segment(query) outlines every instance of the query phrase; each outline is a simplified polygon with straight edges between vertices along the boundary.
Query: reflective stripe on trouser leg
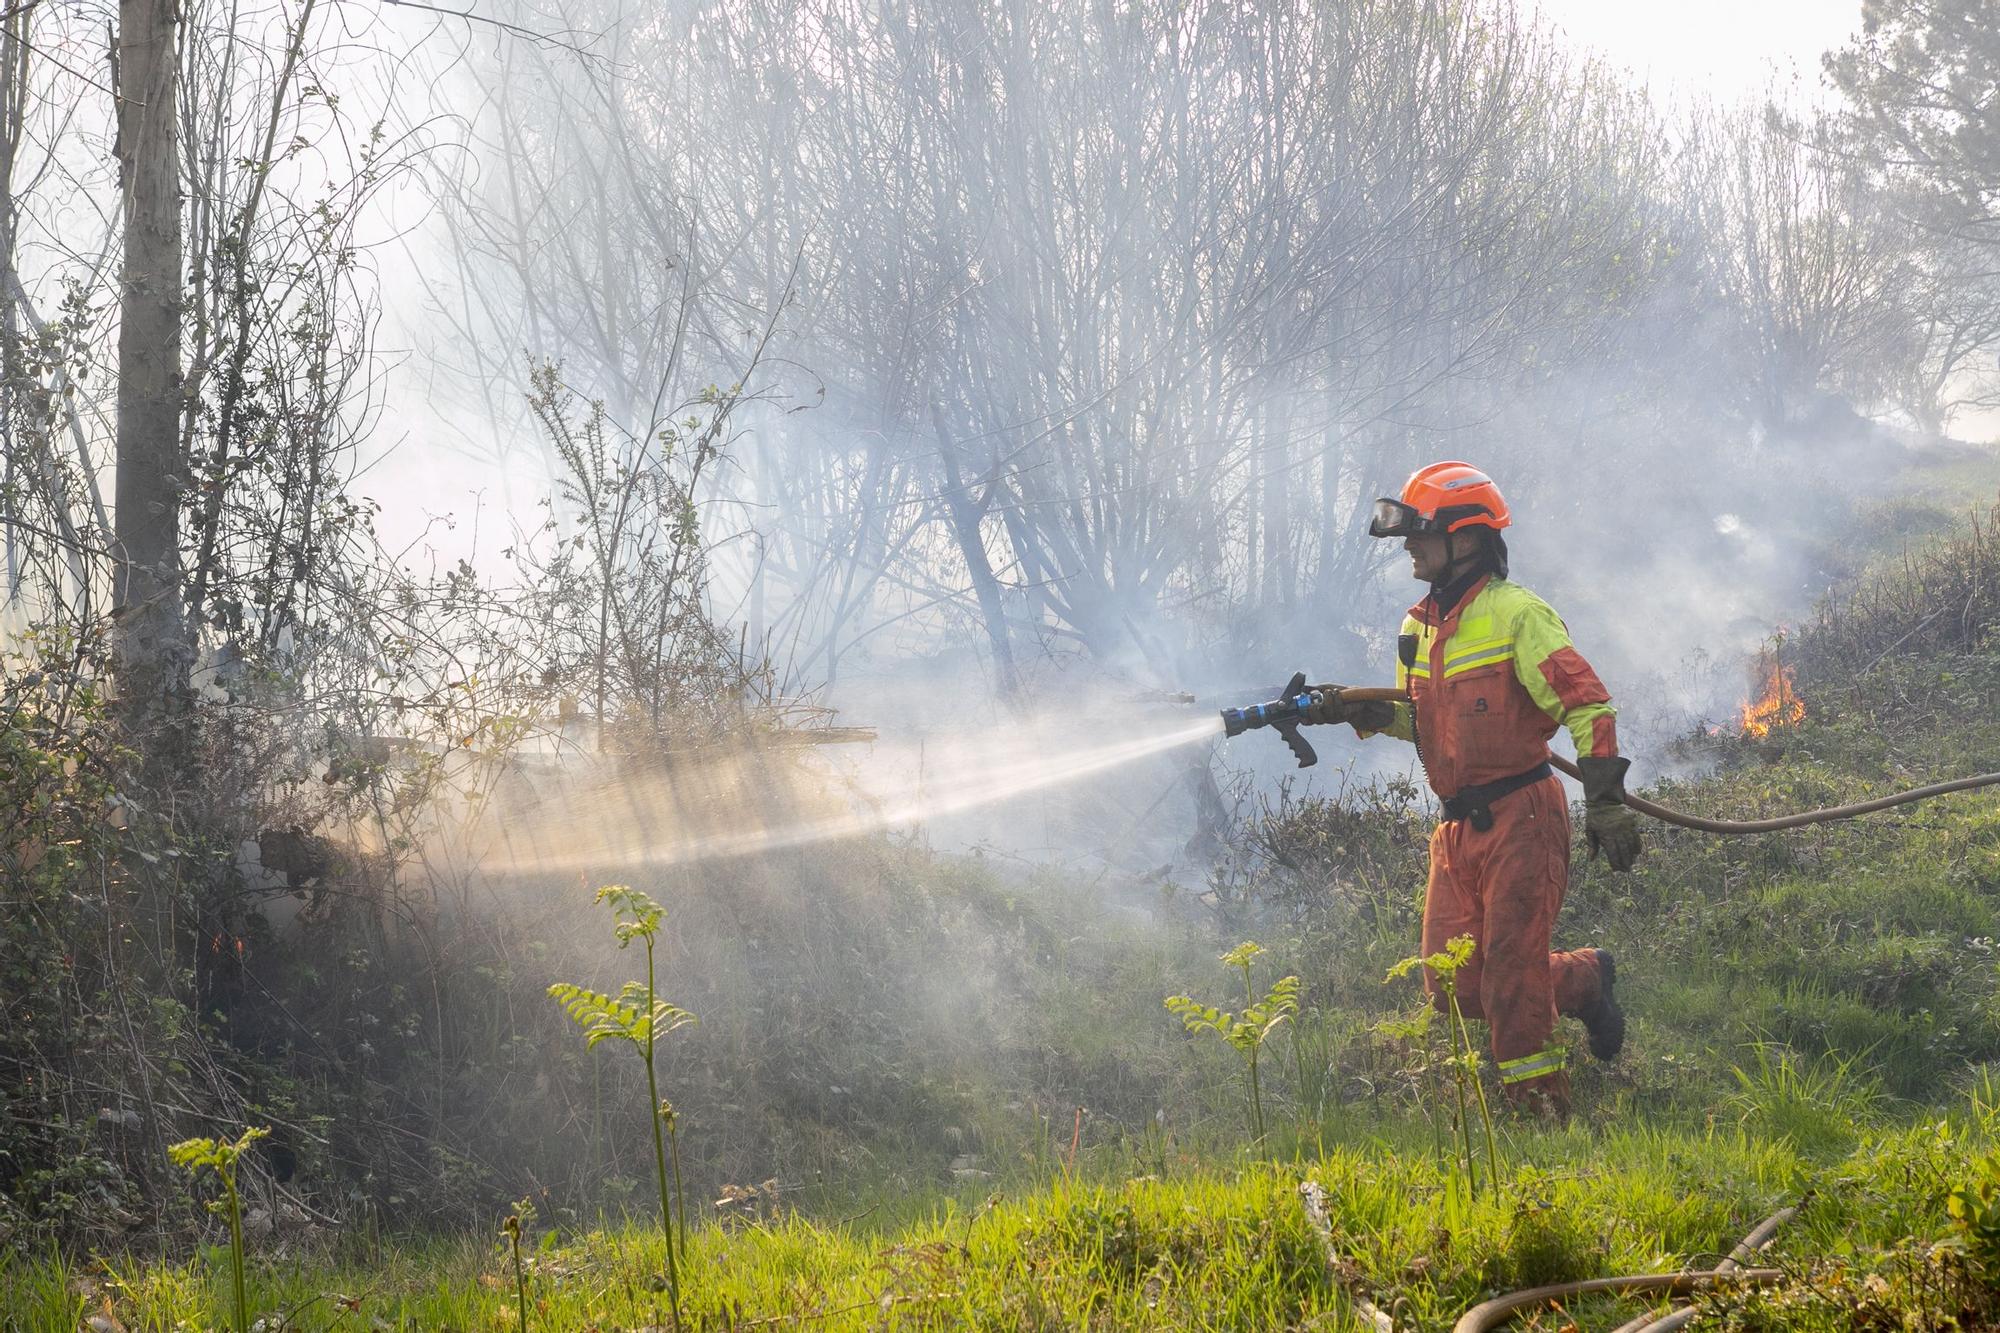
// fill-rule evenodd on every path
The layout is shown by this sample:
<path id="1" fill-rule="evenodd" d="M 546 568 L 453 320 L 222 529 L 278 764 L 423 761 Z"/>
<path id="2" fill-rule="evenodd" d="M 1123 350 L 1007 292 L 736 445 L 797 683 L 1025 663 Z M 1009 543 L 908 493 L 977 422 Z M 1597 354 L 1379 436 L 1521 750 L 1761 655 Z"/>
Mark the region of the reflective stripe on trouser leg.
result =
<path id="1" fill-rule="evenodd" d="M 1560 1072 L 1566 1067 L 1566 1047 L 1556 1046 L 1528 1056 L 1500 1062 L 1498 1066 L 1501 1080 L 1504 1085 L 1510 1085 Z"/>
<path id="2" fill-rule="evenodd" d="M 1556 1049 L 1556 1002 L 1550 950 L 1551 937 L 1565 888 L 1569 832 L 1565 800 L 1560 784 L 1552 777 L 1493 803 L 1493 827 L 1486 836 L 1467 829 L 1457 850 L 1468 852 L 1476 870 L 1475 884 L 1480 920 L 1479 944 L 1485 960 L 1479 978 L 1483 1010 L 1491 1028 L 1491 1054 L 1499 1068 Z M 1560 1065 L 1541 1072 L 1556 1075 Z"/>

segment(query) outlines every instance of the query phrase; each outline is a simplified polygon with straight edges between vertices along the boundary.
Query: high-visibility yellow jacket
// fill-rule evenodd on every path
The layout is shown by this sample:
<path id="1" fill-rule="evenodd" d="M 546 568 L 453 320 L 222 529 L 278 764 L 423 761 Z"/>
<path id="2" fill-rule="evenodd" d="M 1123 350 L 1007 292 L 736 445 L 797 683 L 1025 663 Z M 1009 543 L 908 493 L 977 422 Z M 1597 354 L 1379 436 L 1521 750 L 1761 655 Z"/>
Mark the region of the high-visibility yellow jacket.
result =
<path id="1" fill-rule="evenodd" d="M 1518 584 L 1490 576 L 1475 584 L 1451 611 L 1439 618 L 1429 597 L 1410 609 L 1399 636 L 1398 684 L 1412 694 L 1412 704 L 1398 704 L 1388 733 L 1417 743 L 1430 784 L 1442 798 L 1531 769 L 1545 760 L 1549 740 L 1559 725 L 1569 727 L 1579 758 L 1616 756 L 1615 713 L 1601 679 L 1572 645 L 1565 623 L 1542 598 Z"/>

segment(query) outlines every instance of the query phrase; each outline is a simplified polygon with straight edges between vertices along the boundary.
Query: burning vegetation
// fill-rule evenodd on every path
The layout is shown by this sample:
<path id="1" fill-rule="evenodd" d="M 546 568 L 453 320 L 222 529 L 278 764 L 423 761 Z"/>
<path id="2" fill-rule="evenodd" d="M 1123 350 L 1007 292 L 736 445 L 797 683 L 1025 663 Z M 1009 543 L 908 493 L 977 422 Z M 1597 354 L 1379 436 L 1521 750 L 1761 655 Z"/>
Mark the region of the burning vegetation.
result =
<path id="1" fill-rule="evenodd" d="M 1792 668 L 1784 664 L 1779 647 L 1760 653 L 1755 674 L 1756 697 L 1739 705 L 1739 723 L 1744 736 L 1759 738 L 1767 737 L 1773 728 L 1796 726 L 1805 719 L 1806 707 L 1797 690 Z"/>

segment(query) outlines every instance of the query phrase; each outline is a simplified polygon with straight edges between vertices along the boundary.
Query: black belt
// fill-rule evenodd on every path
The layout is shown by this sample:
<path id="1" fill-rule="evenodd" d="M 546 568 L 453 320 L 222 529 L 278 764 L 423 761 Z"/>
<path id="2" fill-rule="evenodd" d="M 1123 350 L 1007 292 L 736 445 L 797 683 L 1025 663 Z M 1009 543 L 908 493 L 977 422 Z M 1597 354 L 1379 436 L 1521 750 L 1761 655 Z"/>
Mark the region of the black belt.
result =
<path id="1" fill-rule="evenodd" d="M 1492 827 L 1491 803 L 1550 776 L 1553 771 L 1549 762 L 1545 761 L 1532 769 L 1502 778 L 1490 783 L 1466 787 L 1443 801 L 1443 818 L 1447 821 L 1468 820 L 1477 831 L 1484 832 Z"/>

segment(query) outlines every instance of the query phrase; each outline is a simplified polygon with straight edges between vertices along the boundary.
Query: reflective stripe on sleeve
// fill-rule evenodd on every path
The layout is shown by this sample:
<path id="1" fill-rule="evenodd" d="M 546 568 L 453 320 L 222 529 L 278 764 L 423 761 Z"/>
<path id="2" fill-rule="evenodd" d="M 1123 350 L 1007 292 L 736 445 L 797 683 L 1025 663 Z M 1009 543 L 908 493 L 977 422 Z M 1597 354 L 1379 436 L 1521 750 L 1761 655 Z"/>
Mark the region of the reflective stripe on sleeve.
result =
<path id="1" fill-rule="evenodd" d="M 1498 1066 L 1502 1084 L 1513 1084 L 1559 1072 L 1566 1067 L 1566 1047 L 1556 1046 L 1531 1055 L 1512 1060 L 1500 1062 Z"/>

